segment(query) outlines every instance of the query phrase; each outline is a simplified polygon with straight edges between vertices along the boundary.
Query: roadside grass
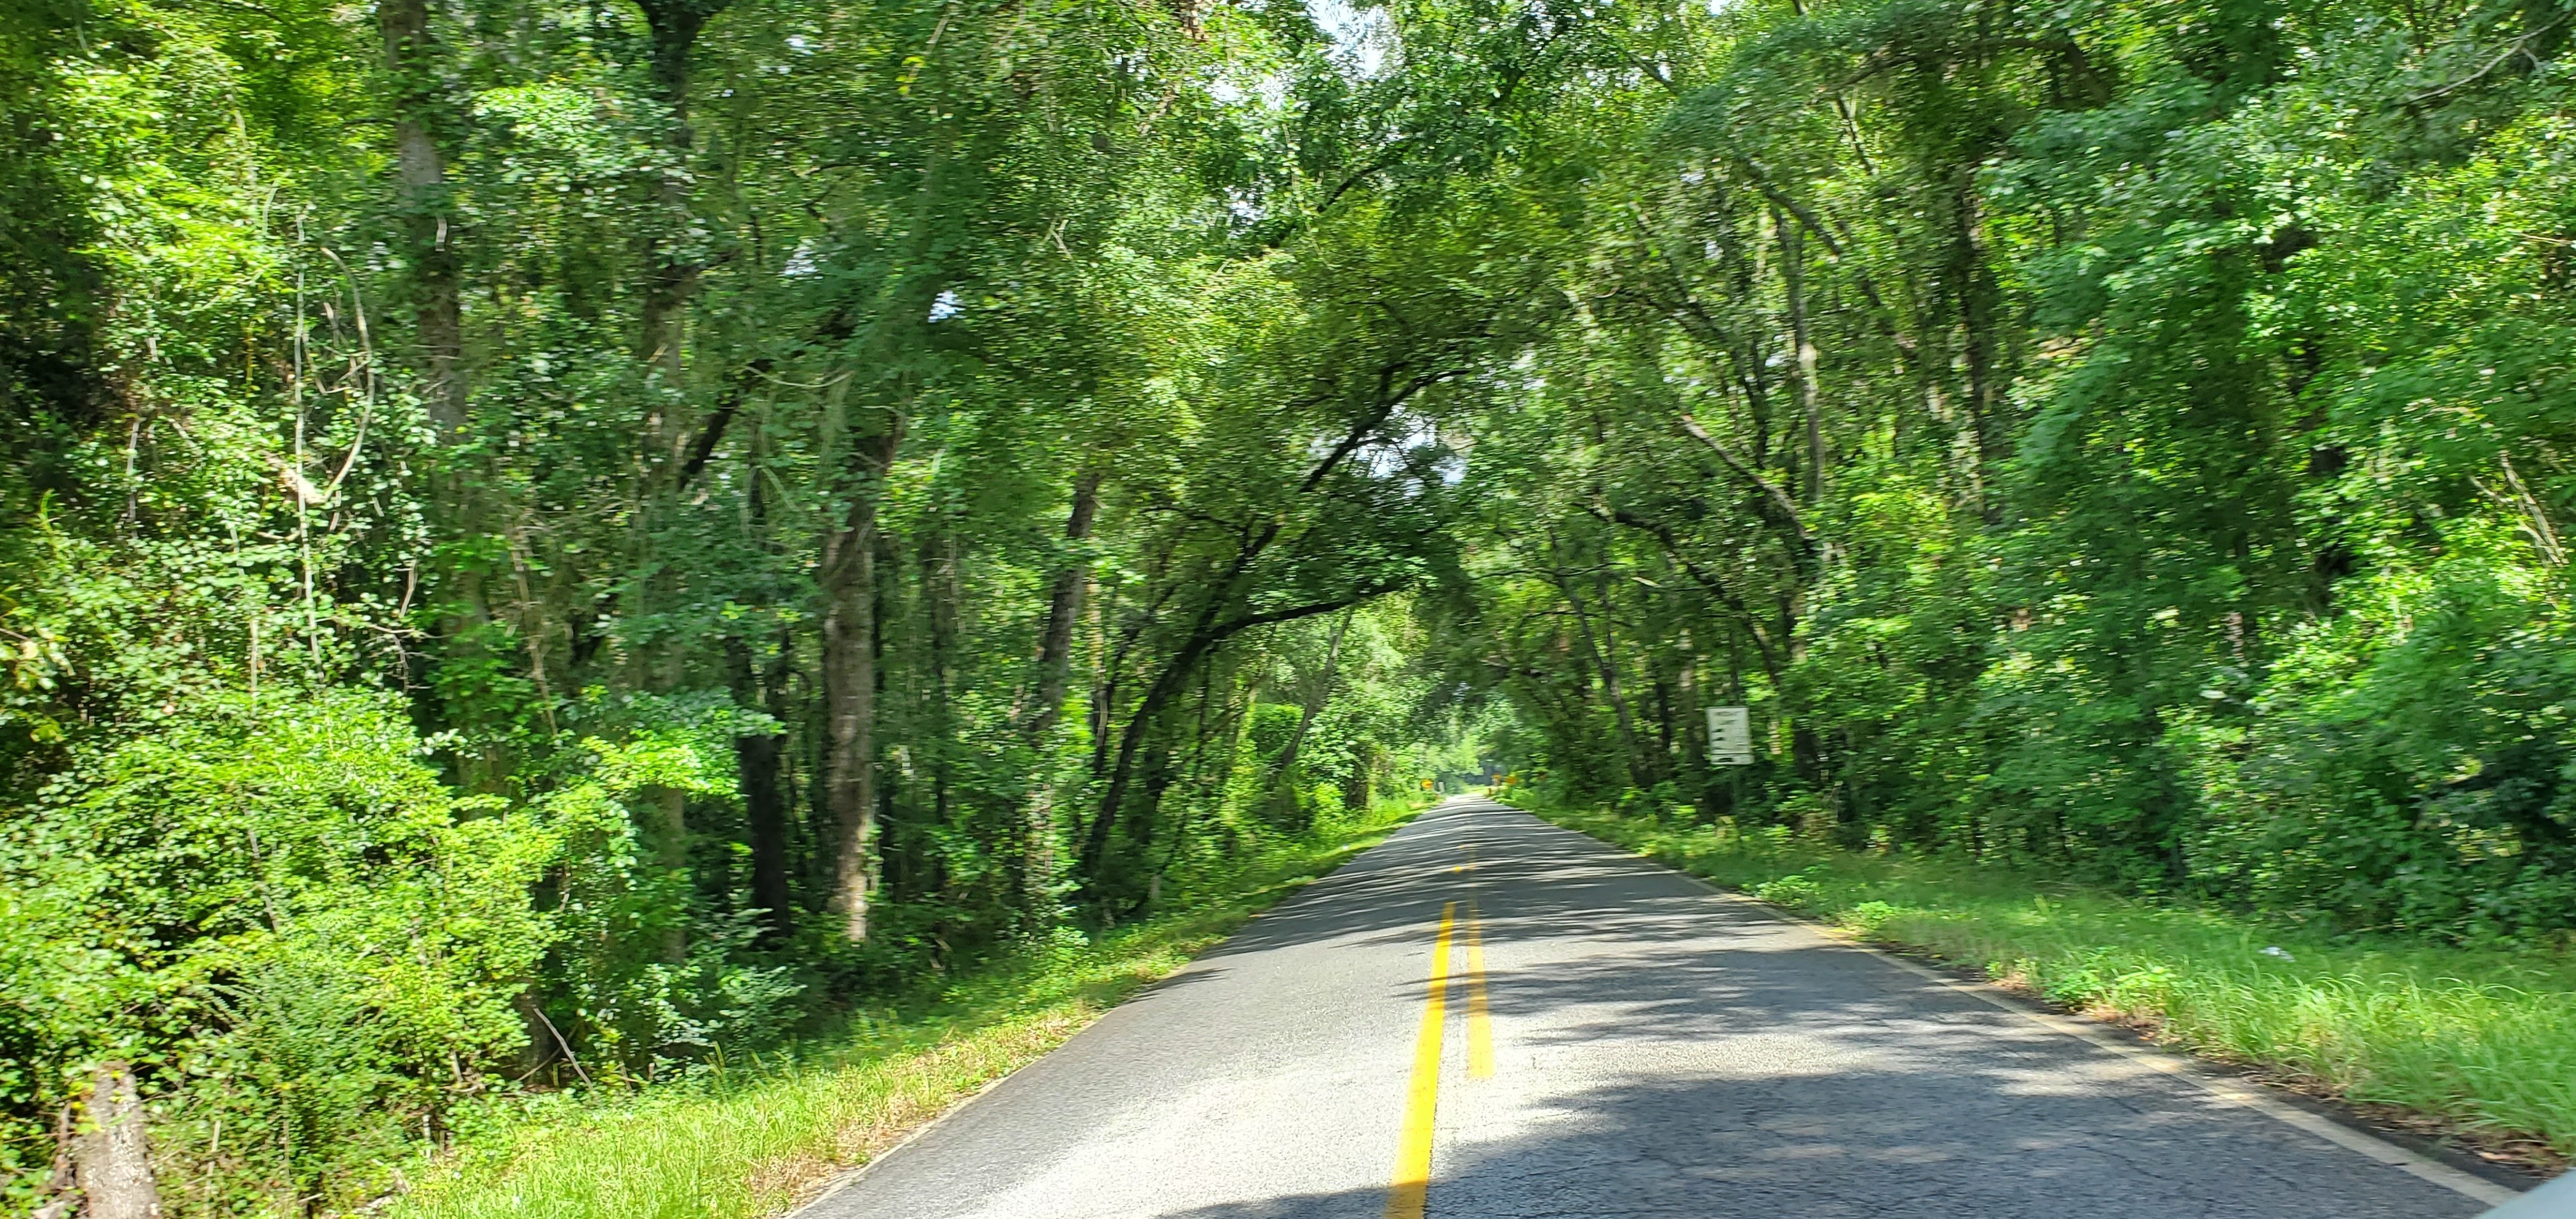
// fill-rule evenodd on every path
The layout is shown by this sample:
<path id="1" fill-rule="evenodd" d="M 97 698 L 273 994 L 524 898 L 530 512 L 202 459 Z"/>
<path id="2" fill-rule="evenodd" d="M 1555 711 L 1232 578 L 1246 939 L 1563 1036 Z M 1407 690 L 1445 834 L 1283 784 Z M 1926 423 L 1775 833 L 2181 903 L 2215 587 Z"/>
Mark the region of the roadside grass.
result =
<path id="1" fill-rule="evenodd" d="M 2348 937 L 2199 908 L 2134 900 L 2014 870 L 1934 857 L 1864 854 L 1799 840 L 1782 832 L 1665 824 L 1644 816 L 1533 807 L 1534 814 L 1866 939 L 1925 951 L 2076 1011 L 2136 1026 L 2167 1045 L 2251 1068 L 2278 1083 L 2419 1116 L 2408 1125 L 2461 1134 L 2490 1154 L 2560 1169 L 2576 1154 L 2576 959 L 2564 952 L 2448 948 L 2413 941 Z"/>
<path id="2" fill-rule="evenodd" d="M 478 1219 L 538 1215 L 561 1219 L 744 1219 L 778 1213 L 808 1198 L 838 1173 L 872 1158 L 979 1089 L 1048 1052 L 1129 995 L 1176 970 L 1261 910 L 1378 841 L 1420 809 L 1396 804 L 1280 845 L 1231 869 L 1194 878 L 1188 907 L 1123 927 L 1096 940 L 1005 960 L 962 977 L 926 1005 L 861 1013 L 830 1043 L 733 1063 L 692 1080 L 621 1095 L 562 1093 L 534 1099 L 511 1113 L 492 1115 L 380 1213 L 400 1219 Z"/>

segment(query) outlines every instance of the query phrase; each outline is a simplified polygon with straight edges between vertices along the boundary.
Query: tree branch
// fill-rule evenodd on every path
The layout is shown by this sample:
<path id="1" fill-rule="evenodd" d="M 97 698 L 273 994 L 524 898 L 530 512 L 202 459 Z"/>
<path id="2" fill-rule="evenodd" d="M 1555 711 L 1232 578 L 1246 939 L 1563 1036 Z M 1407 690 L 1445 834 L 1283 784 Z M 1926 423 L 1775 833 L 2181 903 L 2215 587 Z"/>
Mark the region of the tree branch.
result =
<path id="1" fill-rule="evenodd" d="M 1688 412 L 1679 415 L 1679 424 L 1684 431 L 1716 453 L 1728 466 L 1753 483 L 1770 498 L 1785 516 L 1798 542 L 1804 547 L 1812 548 L 1815 539 L 1806 527 L 1796 505 L 1785 492 L 1742 461 L 1734 452 L 1710 433 Z"/>

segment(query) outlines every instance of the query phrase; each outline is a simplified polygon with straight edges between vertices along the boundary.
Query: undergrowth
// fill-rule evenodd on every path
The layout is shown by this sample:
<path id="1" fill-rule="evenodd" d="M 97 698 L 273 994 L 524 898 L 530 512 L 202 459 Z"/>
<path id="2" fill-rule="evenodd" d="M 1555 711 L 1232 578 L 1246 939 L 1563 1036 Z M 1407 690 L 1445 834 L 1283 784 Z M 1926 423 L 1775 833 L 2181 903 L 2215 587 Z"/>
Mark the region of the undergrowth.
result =
<path id="1" fill-rule="evenodd" d="M 2254 1068 L 2293 1086 L 2420 1114 L 2540 1165 L 2561 1165 L 2576 1152 L 2576 959 L 2558 951 L 2454 948 L 2258 921 L 2204 908 L 2132 900 L 2022 872 L 1954 859 L 1855 852 L 1801 840 L 1780 829 L 1738 832 L 1732 824 L 1688 825 L 1595 810 L 1530 809 L 1550 820 L 1870 940 L 1924 950 L 2070 1008 L 2140 1027 L 2167 1045 Z"/>
<path id="2" fill-rule="evenodd" d="M 1393 804 L 1278 845 L 1226 870 L 1194 876 L 1169 910 L 1092 939 L 1064 930 L 1053 944 L 970 973 L 922 1001 L 857 1014 L 837 1038 L 731 1062 L 695 1078 L 631 1093 L 556 1093 L 485 1111 L 460 1129 L 456 1147 L 382 1212 L 397 1219 L 465 1219 L 536 1215 L 565 1219 L 743 1219 L 783 1211 L 850 1166 L 864 1162 L 980 1088 L 1052 1049 L 1131 993 L 1179 968 L 1255 913 L 1374 843 L 1419 807 Z"/>

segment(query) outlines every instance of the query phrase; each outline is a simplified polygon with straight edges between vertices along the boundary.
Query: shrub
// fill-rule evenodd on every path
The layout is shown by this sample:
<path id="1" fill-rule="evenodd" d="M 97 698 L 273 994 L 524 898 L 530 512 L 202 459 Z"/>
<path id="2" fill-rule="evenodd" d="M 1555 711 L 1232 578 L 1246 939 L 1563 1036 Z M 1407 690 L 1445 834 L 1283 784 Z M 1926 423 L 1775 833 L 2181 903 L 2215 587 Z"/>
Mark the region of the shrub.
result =
<path id="1" fill-rule="evenodd" d="M 83 763 L 0 842 L 6 888 L 43 898 L 12 939 L 48 965 L 0 974 L 0 1040 L 26 1069 L 0 1079 L 16 1111 L 53 1108 L 93 1061 L 134 1061 L 169 1119 L 157 1136 L 182 1145 L 223 1139 L 225 1155 L 258 1167 L 253 1188 L 293 1197 L 314 1196 L 482 1084 L 484 1073 L 526 1046 L 526 1026 L 513 1001 L 553 935 L 528 893 L 554 855 L 558 837 L 533 814 L 450 794 L 424 760 L 424 746 L 390 698 L 344 690 L 306 697 L 218 695 L 175 707 L 157 726 Z"/>

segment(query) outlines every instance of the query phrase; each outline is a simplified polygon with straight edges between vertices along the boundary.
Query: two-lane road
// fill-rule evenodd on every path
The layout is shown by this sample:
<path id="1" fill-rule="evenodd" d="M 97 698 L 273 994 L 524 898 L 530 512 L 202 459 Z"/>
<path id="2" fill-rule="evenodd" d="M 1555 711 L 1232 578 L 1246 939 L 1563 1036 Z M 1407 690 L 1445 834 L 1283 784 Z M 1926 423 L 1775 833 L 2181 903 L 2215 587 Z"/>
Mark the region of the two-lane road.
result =
<path id="1" fill-rule="evenodd" d="M 877 1164 L 805 1213 L 808 1219 L 1349 1219 L 1685 1216 L 2081 1216 L 2431 1219 L 2478 1214 L 2480 1201 L 1963 992 L 1504 806 L 1460 799 L 1432 811 Z"/>

